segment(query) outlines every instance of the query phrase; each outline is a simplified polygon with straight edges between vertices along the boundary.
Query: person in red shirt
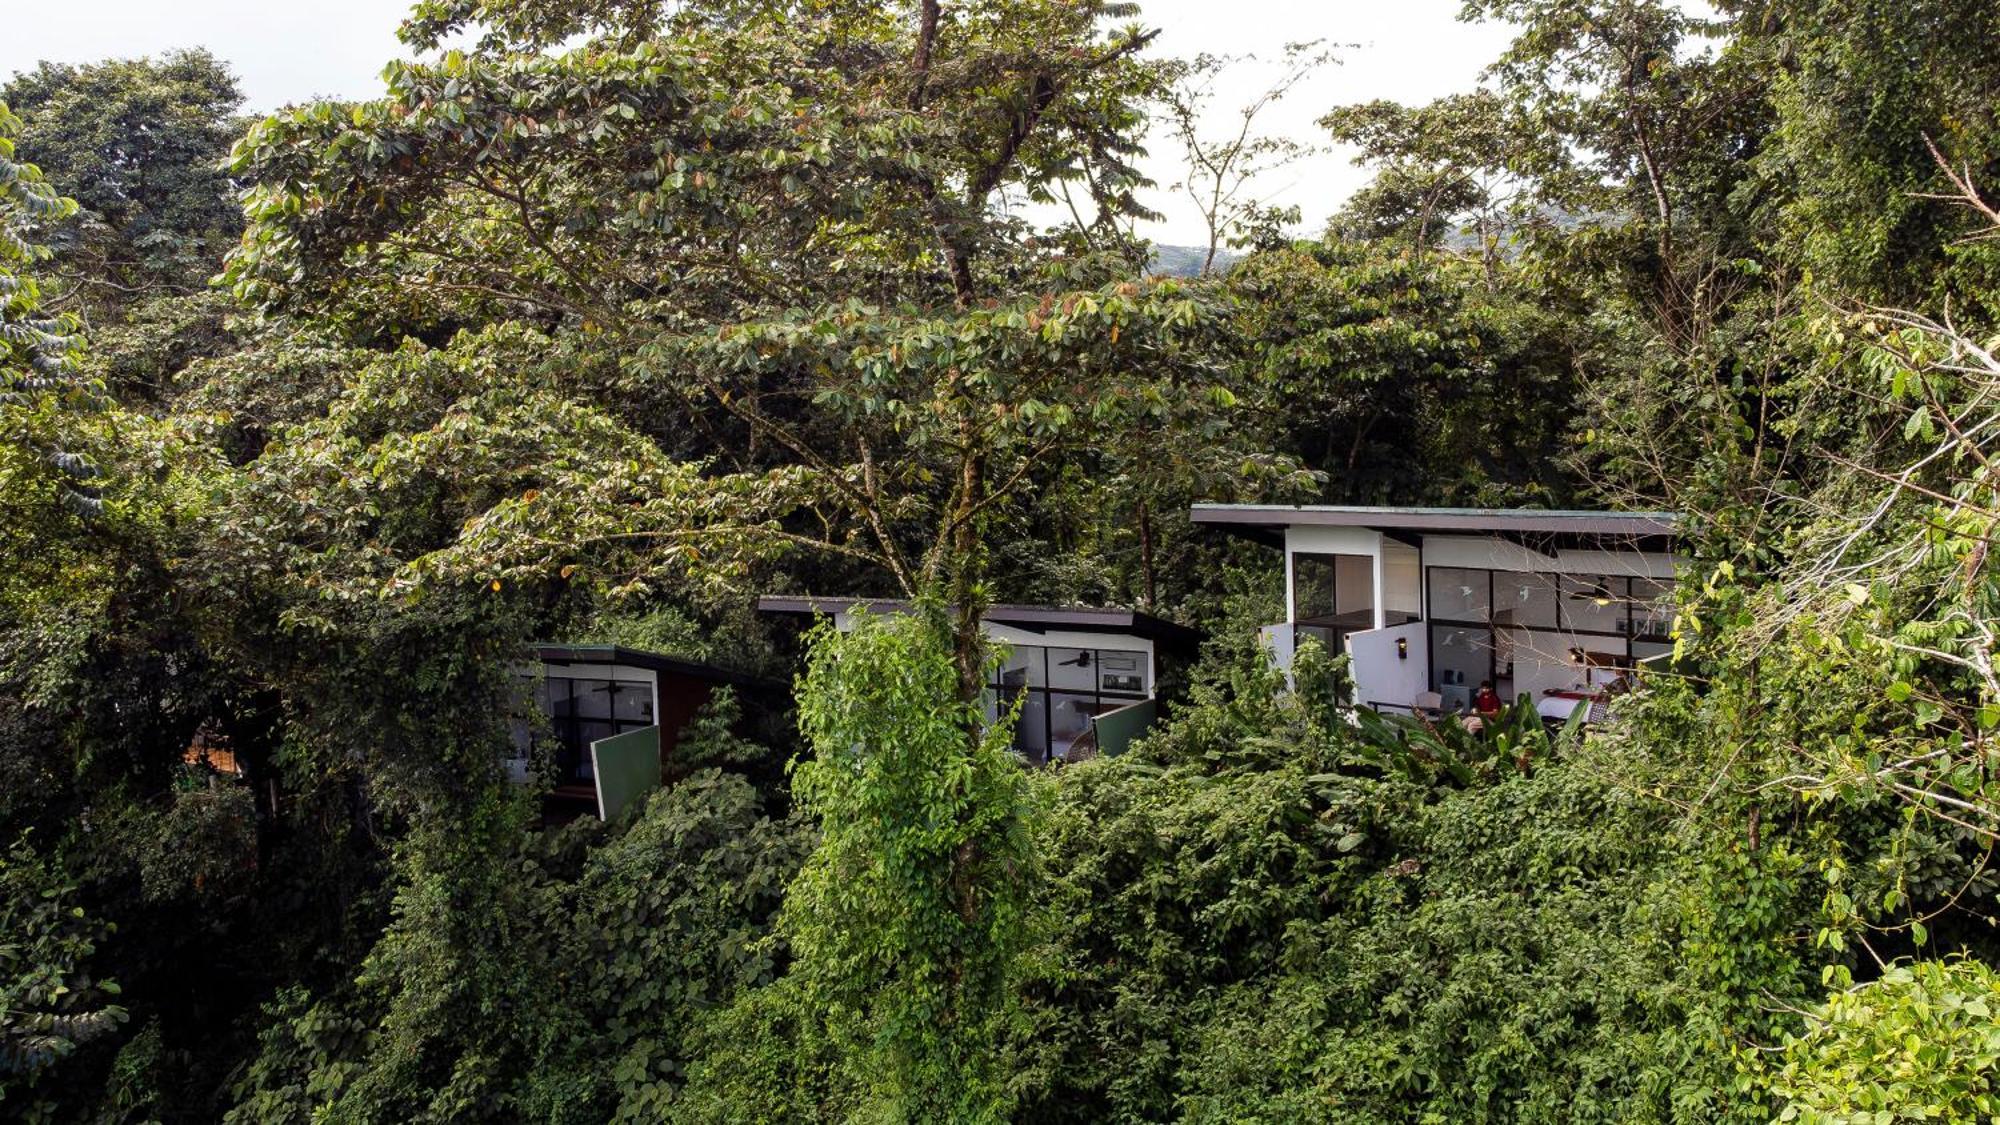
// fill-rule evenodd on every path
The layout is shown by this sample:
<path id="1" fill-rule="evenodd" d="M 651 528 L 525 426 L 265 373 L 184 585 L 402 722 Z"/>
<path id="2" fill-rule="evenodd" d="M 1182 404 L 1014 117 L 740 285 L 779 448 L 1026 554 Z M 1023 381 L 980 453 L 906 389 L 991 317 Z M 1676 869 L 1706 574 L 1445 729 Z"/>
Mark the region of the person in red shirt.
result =
<path id="1" fill-rule="evenodd" d="M 1503 709 L 1503 703 L 1490 681 L 1482 681 L 1472 701 L 1475 712 L 1484 719 L 1497 718 Z"/>

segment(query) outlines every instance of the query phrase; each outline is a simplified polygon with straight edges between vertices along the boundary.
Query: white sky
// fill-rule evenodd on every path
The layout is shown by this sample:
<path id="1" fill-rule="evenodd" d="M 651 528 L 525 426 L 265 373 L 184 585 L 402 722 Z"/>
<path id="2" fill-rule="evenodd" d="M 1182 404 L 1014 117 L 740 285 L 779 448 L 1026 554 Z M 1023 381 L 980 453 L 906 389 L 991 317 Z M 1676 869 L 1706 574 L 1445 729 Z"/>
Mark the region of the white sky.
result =
<path id="1" fill-rule="evenodd" d="M 321 96 L 358 99 L 379 93 L 381 65 L 403 52 L 394 34 L 409 0 L 56 0 L 29 4 L 0 0 L 11 8 L 0 47 L 0 77 L 43 61 L 76 62 L 150 54 L 185 46 L 205 46 L 232 65 L 254 111 Z M 1312 122 L 1333 105 L 1380 98 L 1416 103 L 1475 86 L 1481 69 L 1499 54 L 1509 37 L 1505 26 L 1457 23 L 1461 0 L 1144 0 L 1144 23 L 1163 29 L 1155 50 L 1170 55 L 1253 53 L 1275 57 L 1286 40 L 1322 39 L 1352 46 L 1339 52 L 1343 63 L 1312 76 L 1258 121 L 1261 129 L 1316 141 L 1322 134 Z M 1330 153 L 1293 166 L 1255 191 L 1269 201 L 1299 204 L 1310 232 L 1366 179 L 1345 154 Z M 1164 136 L 1156 136 L 1147 170 L 1162 186 L 1147 201 L 1168 218 L 1141 231 L 1161 242 L 1195 244 L 1204 230 L 1193 207 L 1163 191 L 1177 176 L 1176 147 Z M 1235 109 L 1270 78 L 1250 65 L 1234 72 L 1237 87 L 1219 89 L 1213 105 L 1217 130 L 1230 130 Z"/>

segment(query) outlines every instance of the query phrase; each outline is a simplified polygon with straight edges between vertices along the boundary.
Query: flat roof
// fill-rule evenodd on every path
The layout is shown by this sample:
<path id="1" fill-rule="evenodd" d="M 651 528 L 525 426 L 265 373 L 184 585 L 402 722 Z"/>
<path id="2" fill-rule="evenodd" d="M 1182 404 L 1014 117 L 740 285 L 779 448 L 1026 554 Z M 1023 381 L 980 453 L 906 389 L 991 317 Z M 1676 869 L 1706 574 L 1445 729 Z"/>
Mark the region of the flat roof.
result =
<path id="1" fill-rule="evenodd" d="M 1673 512 L 1398 507 L 1388 506 L 1206 504 L 1192 505 L 1191 521 L 1245 534 L 1267 533 L 1290 526 L 1343 526 L 1385 531 L 1491 534 L 1542 534 L 1630 538 L 1660 538 L 1673 536 L 1679 516 Z"/>
<path id="2" fill-rule="evenodd" d="M 740 686 L 774 686 L 776 681 L 709 664 L 614 644 L 537 643 L 531 646 L 537 660 L 545 664 L 620 664 Z"/>
<path id="3" fill-rule="evenodd" d="M 1130 609 L 1070 606 L 998 604 L 986 607 L 981 620 L 1041 633 L 1055 629 L 1123 634 L 1175 644 L 1193 644 L 1201 638 L 1199 631 L 1162 618 Z M 758 598 L 758 608 L 761 612 L 834 615 L 862 608 L 893 613 L 908 610 L 913 603 L 902 599 L 769 595 Z"/>

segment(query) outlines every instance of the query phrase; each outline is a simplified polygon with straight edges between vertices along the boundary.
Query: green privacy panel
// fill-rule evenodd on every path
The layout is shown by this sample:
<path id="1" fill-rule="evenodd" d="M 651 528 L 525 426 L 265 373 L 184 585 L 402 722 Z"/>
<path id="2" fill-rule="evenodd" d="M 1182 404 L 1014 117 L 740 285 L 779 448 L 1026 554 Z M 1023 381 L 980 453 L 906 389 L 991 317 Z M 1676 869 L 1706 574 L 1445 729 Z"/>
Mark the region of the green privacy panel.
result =
<path id="1" fill-rule="evenodd" d="M 1125 752 L 1133 741 L 1145 733 L 1153 723 L 1157 714 L 1157 702 L 1150 699 L 1094 716 L 1093 721 L 1096 743 L 1101 753 L 1107 756 L 1116 756 Z"/>
<path id="2" fill-rule="evenodd" d="M 606 821 L 614 820 L 627 807 L 661 784 L 661 729 L 656 725 L 592 742 L 591 749 L 600 817 Z"/>

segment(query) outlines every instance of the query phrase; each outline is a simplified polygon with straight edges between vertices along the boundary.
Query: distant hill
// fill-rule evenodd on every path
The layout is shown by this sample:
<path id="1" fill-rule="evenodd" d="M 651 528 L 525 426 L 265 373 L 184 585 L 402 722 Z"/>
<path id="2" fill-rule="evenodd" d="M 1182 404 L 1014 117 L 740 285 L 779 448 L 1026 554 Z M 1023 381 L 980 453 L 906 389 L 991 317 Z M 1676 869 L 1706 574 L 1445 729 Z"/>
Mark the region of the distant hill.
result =
<path id="1" fill-rule="evenodd" d="M 1151 271 L 1157 274 L 1180 277 L 1199 276 L 1206 253 L 1206 247 L 1155 244 L 1150 265 Z M 1220 273 L 1241 257 L 1240 253 L 1225 249 L 1219 249 L 1216 256 L 1215 271 Z"/>

